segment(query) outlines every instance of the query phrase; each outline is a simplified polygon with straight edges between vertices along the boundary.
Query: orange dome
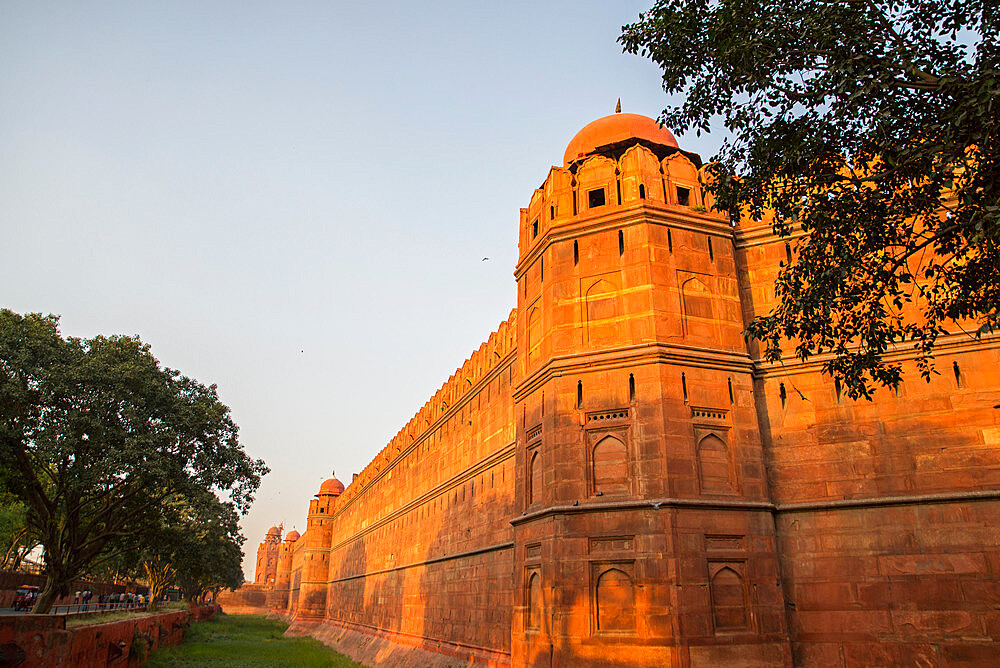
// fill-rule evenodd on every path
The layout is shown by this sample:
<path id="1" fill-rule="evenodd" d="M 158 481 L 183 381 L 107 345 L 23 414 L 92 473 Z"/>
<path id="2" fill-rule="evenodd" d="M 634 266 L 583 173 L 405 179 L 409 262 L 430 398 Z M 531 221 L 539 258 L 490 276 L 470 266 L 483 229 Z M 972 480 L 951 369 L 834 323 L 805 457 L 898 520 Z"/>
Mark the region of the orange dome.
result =
<path id="1" fill-rule="evenodd" d="M 280 531 L 278 527 L 277 526 L 273 526 L 268 530 L 267 534 L 270 535 L 280 535 Z"/>
<path id="2" fill-rule="evenodd" d="M 287 534 L 285 538 L 286 542 L 293 542 L 299 539 L 300 535 L 294 528 Z"/>
<path id="3" fill-rule="evenodd" d="M 320 488 L 318 495 L 339 495 L 343 492 L 345 488 L 344 484 L 337 479 L 333 477 L 323 482 Z"/>
<path id="4" fill-rule="evenodd" d="M 582 156 L 592 153 L 599 147 L 633 138 L 642 139 L 655 143 L 677 148 L 678 144 L 672 133 L 651 118 L 637 114 L 623 113 L 616 113 L 591 122 L 578 132 L 569 144 L 564 155 L 564 163 L 567 167 L 571 162 Z"/>

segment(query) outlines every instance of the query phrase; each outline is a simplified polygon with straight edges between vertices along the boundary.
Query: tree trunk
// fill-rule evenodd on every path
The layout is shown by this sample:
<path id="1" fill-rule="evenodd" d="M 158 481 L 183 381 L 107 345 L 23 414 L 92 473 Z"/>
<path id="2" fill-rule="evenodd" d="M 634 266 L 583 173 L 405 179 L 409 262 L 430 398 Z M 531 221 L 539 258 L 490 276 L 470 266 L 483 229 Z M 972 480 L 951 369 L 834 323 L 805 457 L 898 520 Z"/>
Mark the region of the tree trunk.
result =
<path id="1" fill-rule="evenodd" d="M 31 614 L 48 614 L 52 608 L 59 593 L 59 591 L 66 583 L 58 583 L 51 574 L 47 574 L 46 582 L 31 610 Z"/>

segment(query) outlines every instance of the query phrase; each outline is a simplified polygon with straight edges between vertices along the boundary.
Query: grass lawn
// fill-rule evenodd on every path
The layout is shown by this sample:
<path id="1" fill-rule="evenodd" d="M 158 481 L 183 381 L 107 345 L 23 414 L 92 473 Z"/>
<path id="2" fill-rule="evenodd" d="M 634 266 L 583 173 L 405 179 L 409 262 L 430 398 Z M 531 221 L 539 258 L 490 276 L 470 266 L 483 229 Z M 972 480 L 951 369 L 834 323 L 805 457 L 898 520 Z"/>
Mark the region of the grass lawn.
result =
<path id="1" fill-rule="evenodd" d="M 323 668 L 364 668 L 363 666 L 335 652 L 313 638 L 284 638 L 282 634 L 288 625 L 278 620 L 267 620 L 263 615 L 230 615 L 220 614 L 205 622 L 194 623 L 186 633 L 184 641 L 180 646 L 161 648 L 153 652 L 146 667 L 153 668 L 181 666 L 234 667 L 275 667 L 295 666 Z"/>

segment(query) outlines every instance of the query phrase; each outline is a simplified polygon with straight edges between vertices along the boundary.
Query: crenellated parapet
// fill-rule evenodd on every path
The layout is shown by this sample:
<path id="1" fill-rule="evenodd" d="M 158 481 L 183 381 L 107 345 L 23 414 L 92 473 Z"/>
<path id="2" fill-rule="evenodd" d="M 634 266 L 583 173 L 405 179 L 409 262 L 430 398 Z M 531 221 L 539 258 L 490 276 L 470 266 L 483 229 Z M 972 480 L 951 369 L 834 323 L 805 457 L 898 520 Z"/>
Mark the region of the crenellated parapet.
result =
<path id="1" fill-rule="evenodd" d="M 344 506 L 364 492 L 371 482 L 392 467 L 397 458 L 413 444 L 421 440 L 435 428 L 438 423 L 466 398 L 475 392 L 486 379 L 501 366 L 516 349 L 516 334 L 517 312 L 514 308 L 508 317 L 441 387 L 373 459 L 351 482 L 338 500 L 338 507 Z"/>
<path id="2" fill-rule="evenodd" d="M 589 155 L 565 167 L 551 167 L 542 185 L 533 193 L 528 206 L 520 211 L 519 257 L 523 259 L 530 255 L 549 235 L 569 226 L 600 219 L 621 210 L 639 206 L 658 208 L 666 212 L 701 213 L 711 211 L 714 201 L 704 196 L 700 157 L 676 148 L 650 146 L 636 143 L 610 155 Z"/>

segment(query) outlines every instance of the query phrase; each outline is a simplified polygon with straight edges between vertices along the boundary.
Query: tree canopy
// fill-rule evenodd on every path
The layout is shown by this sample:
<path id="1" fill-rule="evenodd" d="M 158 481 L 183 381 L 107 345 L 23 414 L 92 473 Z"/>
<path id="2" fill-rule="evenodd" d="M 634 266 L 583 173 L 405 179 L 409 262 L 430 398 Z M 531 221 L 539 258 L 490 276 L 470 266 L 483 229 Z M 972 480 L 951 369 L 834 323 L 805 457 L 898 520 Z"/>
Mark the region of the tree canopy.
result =
<path id="1" fill-rule="evenodd" d="M 47 581 L 34 610 L 44 613 L 74 578 L 133 547 L 137 539 L 156 531 L 170 515 L 177 496 L 193 499 L 215 498 L 227 520 L 247 511 L 267 467 L 244 452 L 228 408 L 219 400 L 215 385 L 206 386 L 160 364 L 139 337 L 117 336 L 84 339 L 60 336 L 57 316 L 23 315 L 0 309 L 0 457 L 8 469 L 3 484 L 27 506 L 27 523 L 43 547 Z"/>
<path id="2" fill-rule="evenodd" d="M 776 285 L 777 307 L 748 325 L 747 336 L 763 342 L 763 359 L 777 362 L 788 344 L 800 360 L 824 353 L 823 370 L 840 380 L 850 397 L 868 396 L 880 385 L 897 386 L 901 364 L 886 354 L 902 345 L 913 349 L 922 375 L 933 373 L 933 355 L 940 336 L 963 329 L 975 337 L 995 332 L 1000 324 L 1000 22 L 996 3 L 979 0 L 660 0 L 634 24 L 624 26 L 620 41 L 626 51 L 647 57 L 661 67 L 663 90 L 684 95 L 683 103 L 665 109 L 660 121 L 678 132 L 705 131 L 719 118 L 732 133 L 709 168 L 709 187 L 723 210 L 772 224 L 777 235 L 794 237 L 795 257 L 781 269 Z"/>

